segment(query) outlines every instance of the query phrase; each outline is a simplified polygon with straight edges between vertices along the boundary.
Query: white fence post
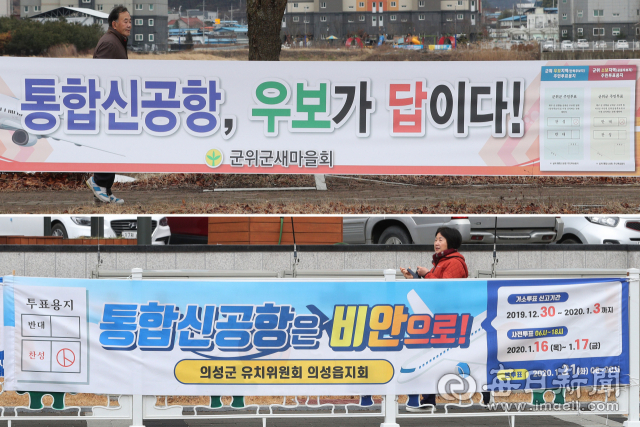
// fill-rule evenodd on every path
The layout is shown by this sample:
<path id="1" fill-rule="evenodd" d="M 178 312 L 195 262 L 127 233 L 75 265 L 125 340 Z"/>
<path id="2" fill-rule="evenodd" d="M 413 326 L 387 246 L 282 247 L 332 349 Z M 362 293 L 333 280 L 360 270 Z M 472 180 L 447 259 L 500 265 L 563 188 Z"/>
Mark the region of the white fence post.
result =
<path id="1" fill-rule="evenodd" d="M 143 420 L 143 395 L 132 395 L 132 423 L 131 427 L 144 427 Z M 142 280 L 142 276 L 143 268 L 132 268 L 131 272 L 131 276 L 132 280 Z"/>
<path id="2" fill-rule="evenodd" d="M 399 427 L 399 425 L 396 421 L 397 407 L 397 396 L 388 394 L 384 398 L 384 421 L 381 425 L 381 427 Z M 390 282 L 396 282 L 396 269 L 385 269 L 384 272 L 385 281 Z M 390 286 L 393 284 L 389 284 Z"/>
<path id="3" fill-rule="evenodd" d="M 640 341 L 640 269 L 632 268 L 627 271 L 629 279 L 629 361 L 629 374 L 630 376 L 628 420 L 624 422 L 624 426 L 629 427 L 640 427 Z"/>
<path id="4" fill-rule="evenodd" d="M 144 427 L 143 420 L 143 395 L 133 395 L 132 408 L 132 423 L 131 427 Z"/>

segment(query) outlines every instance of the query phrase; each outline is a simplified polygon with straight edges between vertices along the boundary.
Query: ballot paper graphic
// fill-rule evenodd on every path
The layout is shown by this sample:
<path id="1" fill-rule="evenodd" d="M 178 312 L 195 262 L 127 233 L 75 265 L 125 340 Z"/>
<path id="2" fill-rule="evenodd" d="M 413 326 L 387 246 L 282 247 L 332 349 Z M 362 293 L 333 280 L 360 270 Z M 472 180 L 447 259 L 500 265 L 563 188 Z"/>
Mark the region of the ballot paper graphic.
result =
<path id="1" fill-rule="evenodd" d="M 60 383 L 83 383 L 87 381 L 87 334 L 86 289 L 78 287 L 57 287 L 23 286 L 16 285 L 14 289 L 15 313 L 15 322 L 14 339 L 16 344 L 15 365 L 15 374 L 18 382 L 29 383 L 49 382 Z"/>
<path id="2" fill-rule="evenodd" d="M 540 112 L 540 171 L 573 171 L 592 172 L 615 171 L 635 171 L 634 140 L 636 65 L 602 66 L 565 66 L 543 66 L 541 75 Z"/>

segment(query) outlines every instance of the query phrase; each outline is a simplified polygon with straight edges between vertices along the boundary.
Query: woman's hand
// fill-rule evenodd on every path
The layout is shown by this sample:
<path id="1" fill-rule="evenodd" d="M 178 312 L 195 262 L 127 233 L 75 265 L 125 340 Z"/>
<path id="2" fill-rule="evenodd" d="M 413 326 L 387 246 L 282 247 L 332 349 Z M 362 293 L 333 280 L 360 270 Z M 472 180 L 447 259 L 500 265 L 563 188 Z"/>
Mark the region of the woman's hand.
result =
<path id="1" fill-rule="evenodd" d="M 429 272 L 429 270 L 428 269 L 424 267 L 418 266 L 416 270 L 416 273 L 422 278 L 424 278 Z"/>
<path id="2" fill-rule="evenodd" d="M 401 267 L 400 270 L 402 274 L 403 274 L 406 279 L 413 279 L 413 277 L 407 270 L 407 269 Z"/>

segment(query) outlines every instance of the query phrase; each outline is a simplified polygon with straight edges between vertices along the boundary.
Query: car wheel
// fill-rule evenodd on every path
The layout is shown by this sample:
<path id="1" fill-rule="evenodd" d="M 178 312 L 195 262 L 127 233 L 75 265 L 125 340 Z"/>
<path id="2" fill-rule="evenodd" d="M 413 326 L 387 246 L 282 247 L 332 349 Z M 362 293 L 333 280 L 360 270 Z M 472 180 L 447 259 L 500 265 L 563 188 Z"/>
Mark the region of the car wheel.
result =
<path id="1" fill-rule="evenodd" d="M 66 229 L 63 224 L 59 223 L 57 223 L 52 227 L 51 234 L 53 236 L 62 237 L 63 239 L 67 239 L 68 235 Z"/>
<path id="2" fill-rule="evenodd" d="M 381 235 L 378 243 L 381 244 L 395 245 L 400 244 L 411 244 L 411 239 L 407 232 L 398 226 L 392 226 L 385 229 Z"/>
<path id="3" fill-rule="evenodd" d="M 559 242 L 561 244 L 582 244 L 580 241 L 575 238 L 566 238 Z"/>

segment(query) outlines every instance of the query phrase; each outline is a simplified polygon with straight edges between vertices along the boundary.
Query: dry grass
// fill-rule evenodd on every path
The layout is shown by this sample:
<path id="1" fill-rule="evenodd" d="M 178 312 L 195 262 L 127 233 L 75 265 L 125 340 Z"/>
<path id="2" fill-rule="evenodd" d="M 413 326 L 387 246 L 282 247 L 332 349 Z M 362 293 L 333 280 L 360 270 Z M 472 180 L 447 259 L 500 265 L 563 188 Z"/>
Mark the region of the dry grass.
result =
<path id="1" fill-rule="evenodd" d="M 308 48 L 302 48 L 282 49 L 280 57 L 280 61 L 511 61 L 534 60 L 540 59 L 539 51 L 535 49 L 507 50 L 499 49 L 481 49 L 473 44 L 470 48 L 462 48 L 452 51 L 411 51 L 384 46 L 373 49 L 357 49 L 344 47 Z M 189 51 L 184 51 L 153 54 L 134 52 L 128 52 L 129 59 L 222 61 L 243 61 L 248 59 L 248 49 L 243 48 L 235 50 L 197 49 Z M 73 45 L 58 45 L 50 48 L 45 56 L 59 58 L 92 58 L 93 52 L 77 52 Z"/>
<path id="2" fill-rule="evenodd" d="M 220 214 L 235 215 L 258 214 L 448 214 L 611 214 L 638 214 L 638 206 L 619 202 L 602 201 L 589 206 L 549 203 L 523 204 L 491 203 L 480 204 L 457 201 L 450 201 L 421 206 L 397 204 L 382 204 L 373 205 L 358 202 L 348 203 L 327 201 L 303 203 L 272 203 L 268 202 L 232 203 L 208 203 L 184 200 L 174 203 L 126 204 L 121 206 L 111 205 L 87 205 L 70 207 L 61 213 L 68 214 Z M 38 208 L 34 206 L 32 213 L 37 213 Z M 43 212 L 50 208 L 43 206 Z"/>

